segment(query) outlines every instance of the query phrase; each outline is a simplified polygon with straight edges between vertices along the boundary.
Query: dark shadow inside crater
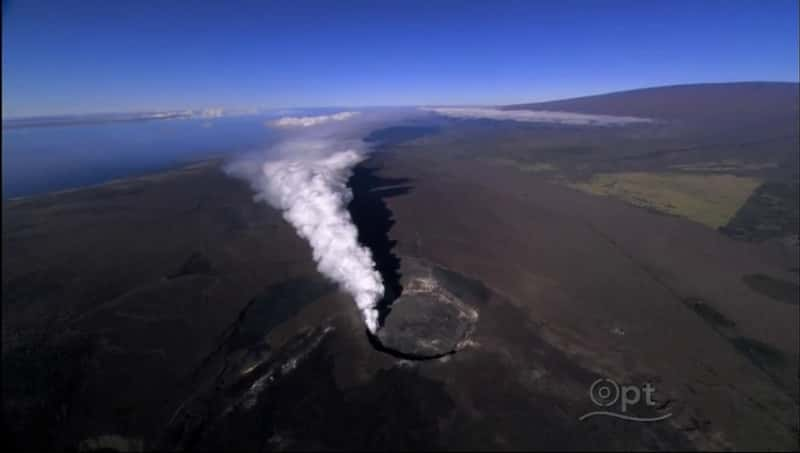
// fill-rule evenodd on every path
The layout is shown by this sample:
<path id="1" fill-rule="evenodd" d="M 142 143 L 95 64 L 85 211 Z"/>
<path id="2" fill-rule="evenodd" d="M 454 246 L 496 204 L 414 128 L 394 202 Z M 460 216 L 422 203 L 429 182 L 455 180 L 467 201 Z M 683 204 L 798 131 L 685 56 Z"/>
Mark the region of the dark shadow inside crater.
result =
<path id="1" fill-rule="evenodd" d="M 402 292 L 399 257 L 392 252 L 397 242 L 389 238 L 389 232 L 395 222 L 393 214 L 385 202 L 385 199 L 409 193 L 411 189 L 408 178 L 384 178 L 377 175 L 378 168 L 369 160 L 353 168 L 353 173 L 348 182 L 354 196 L 348 207 L 352 219 L 358 230 L 359 242 L 370 249 L 378 271 L 381 275 L 385 288 L 385 295 L 378 305 L 379 323 L 383 324 L 392 303 Z"/>
<path id="2" fill-rule="evenodd" d="M 367 329 L 365 329 L 365 333 L 370 344 L 377 351 L 388 354 L 397 358 L 414 361 L 421 361 L 438 359 L 444 357 L 455 354 L 456 350 L 451 350 L 446 352 L 434 354 L 425 354 L 425 355 L 410 353 L 387 347 L 382 343 L 378 335 L 374 334 Z"/>

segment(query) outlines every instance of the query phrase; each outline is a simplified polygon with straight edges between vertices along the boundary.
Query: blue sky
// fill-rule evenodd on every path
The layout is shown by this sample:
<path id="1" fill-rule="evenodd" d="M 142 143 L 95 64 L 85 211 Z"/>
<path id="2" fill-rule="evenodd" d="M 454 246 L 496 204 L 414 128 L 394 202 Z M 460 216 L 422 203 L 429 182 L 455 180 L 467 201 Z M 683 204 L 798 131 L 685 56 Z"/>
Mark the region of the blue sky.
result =
<path id="1" fill-rule="evenodd" d="M 756 80 L 798 81 L 798 0 L 593 1 L 411 1 L 225 2 L 171 1 L 3 1 L 2 116 L 155 110 L 220 106 L 229 108 L 441 104 L 491 104 L 543 100 L 631 88 L 681 83 Z"/>

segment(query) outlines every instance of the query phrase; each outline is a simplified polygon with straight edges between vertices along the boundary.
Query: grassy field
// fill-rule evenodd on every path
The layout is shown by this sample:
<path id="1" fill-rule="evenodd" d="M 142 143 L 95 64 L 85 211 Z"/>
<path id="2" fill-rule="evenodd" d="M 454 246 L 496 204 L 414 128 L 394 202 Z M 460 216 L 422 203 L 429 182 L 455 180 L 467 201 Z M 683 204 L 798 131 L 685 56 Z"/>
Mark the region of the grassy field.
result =
<path id="1" fill-rule="evenodd" d="M 713 228 L 717 228 L 727 224 L 760 183 L 759 179 L 721 174 L 706 175 L 692 174 L 631 172 L 627 173 L 602 173 L 594 175 L 588 182 L 570 184 L 575 188 L 596 195 L 616 197 L 632 204 L 687 218 Z"/>
<path id="2" fill-rule="evenodd" d="M 748 164 L 733 160 L 713 161 L 671 166 L 669 171 L 631 171 L 595 173 L 587 182 L 572 182 L 562 173 L 565 169 L 554 163 L 543 161 L 530 161 L 501 157 L 486 158 L 487 164 L 511 167 L 526 173 L 542 174 L 555 182 L 563 183 L 582 191 L 597 195 L 618 198 L 634 205 L 690 219 L 715 229 L 727 225 L 763 181 L 759 178 L 723 173 L 730 171 L 762 170 L 774 164 Z M 573 166 L 575 170 L 585 170 L 590 164 L 580 163 Z"/>
<path id="3" fill-rule="evenodd" d="M 526 162 L 513 159 L 503 158 L 493 158 L 491 159 L 487 159 L 490 164 L 511 166 L 516 168 L 521 171 L 534 173 L 553 172 L 557 171 L 559 169 L 556 165 L 546 162 Z"/>
<path id="4" fill-rule="evenodd" d="M 777 168 L 778 164 L 775 162 L 744 162 L 737 160 L 727 159 L 725 160 L 704 162 L 700 162 L 688 164 L 671 165 L 670 168 L 676 170 L 686 172 L 724 172 L 747 171 L 757 171 L 766 169 Z"/>

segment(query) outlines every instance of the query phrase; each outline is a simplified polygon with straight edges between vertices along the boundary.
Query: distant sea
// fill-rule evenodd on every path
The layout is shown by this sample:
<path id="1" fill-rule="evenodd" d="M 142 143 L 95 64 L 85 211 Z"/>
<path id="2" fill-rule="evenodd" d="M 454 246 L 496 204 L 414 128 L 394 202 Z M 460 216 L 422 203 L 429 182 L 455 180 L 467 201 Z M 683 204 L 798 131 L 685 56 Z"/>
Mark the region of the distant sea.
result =
<path id="1" fill-rule="evenodd" d="M 2 197 L 6 199 L 102 183 L 114 179 L 161 170 L 208 158 L 239 152 L 255 150 L 268 146 L 275 138 L 275 134 L 264 123 L 277 115 L 252 115 L 212 118 L 183 118 L 101 122 L 78 124 L 2 128 Z"/>

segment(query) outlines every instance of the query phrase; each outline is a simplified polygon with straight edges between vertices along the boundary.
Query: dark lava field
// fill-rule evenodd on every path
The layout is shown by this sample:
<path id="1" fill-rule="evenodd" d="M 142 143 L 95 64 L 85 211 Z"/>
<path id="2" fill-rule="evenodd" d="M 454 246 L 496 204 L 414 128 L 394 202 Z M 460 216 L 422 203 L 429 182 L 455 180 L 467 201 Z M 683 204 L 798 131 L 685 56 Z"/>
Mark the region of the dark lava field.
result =
<path id="1" fill-rule="evenodd" d="M 549 109 L 659 117 L 659 122 L 619 127 L 593 127 L 447 119 L 380 130 L 370 140 L 376 151 L 353 171 L 350 213 L 385 282 L 388 293 L 380 308 L 384 328 L 370 336 L 351 298 L 317 272 L 308 246 L 274 208 L 255 202 L 248 184 L 225 175 L 218 160 L 87 188 L 4 201 L 2 254 L 3 438 L 8 447 L 42 450 L 115 450 L 518 449 L 798 449 L 799 330 L 797 217 L 798 139 L 797 84 L 778 94 L 758 85 L 663 93 L 627 92 L 628 100 L 587 98 Z M 588 393 L 598 378 L 629 386 L 654 385 L 654 404 L 628 407 L 626 415 L 661 420 L 643 423 L 612 417 L 582 417 L 598 408 Z M 697 217 L 698 204 L 714 218 Z"/>

